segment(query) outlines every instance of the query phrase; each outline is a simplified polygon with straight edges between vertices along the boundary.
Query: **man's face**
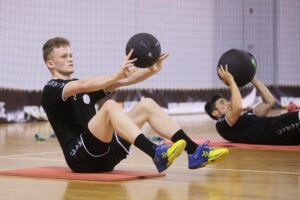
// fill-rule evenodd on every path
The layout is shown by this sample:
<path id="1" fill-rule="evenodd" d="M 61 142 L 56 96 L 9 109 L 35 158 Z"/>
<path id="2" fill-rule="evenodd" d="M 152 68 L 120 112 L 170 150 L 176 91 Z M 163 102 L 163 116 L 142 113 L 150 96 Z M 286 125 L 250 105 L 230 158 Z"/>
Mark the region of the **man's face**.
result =
<path id="1" fill-rule="evenodd" d="M 72 53 L 70 48 L 69 46 L 65 46 L 65 47 L 54 48 L 52 52 L 50 53 L 48 61 L 45 62 L 49 64 L 47 64 L 51 71 L 52 69 L 54 73 L 57 73 L 64 76 L 69 76 L 74 72 L 73 63 Z"/>
<path id="2" fill-rule="evenodd" d="M 220 98 L 215 102 L 215 106 L 218 113 L 218 117 L 225 115 L 227 111 L 230 104 L 225 98 Z"/>

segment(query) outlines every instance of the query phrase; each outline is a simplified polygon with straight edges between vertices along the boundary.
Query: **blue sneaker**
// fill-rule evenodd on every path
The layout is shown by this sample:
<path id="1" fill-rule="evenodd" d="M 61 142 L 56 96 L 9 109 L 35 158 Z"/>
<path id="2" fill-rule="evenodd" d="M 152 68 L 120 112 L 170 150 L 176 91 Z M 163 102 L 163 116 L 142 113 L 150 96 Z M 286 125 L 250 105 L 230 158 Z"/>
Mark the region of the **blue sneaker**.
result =
<path id="1" fill-rule="evenodd" d="M 186 142 L 184 140 L 180 140 L 171 145 L 160 145 L 156 147 L 154 160 L 153 161 L 158 171 L 158 172 L 162 172 L 168 168 L 173 162 L 184 150 L 186 146 Z"/>
<path id="2" fill-rule="evenodd" d="M 219 161 L 223 158 L 229 153 L 228 149 L 225 148 L 213 149 L 208 145 L 210 141 L 206 141 L 201 145 L 199 145 L 194 153 L 188 155 L 189 169 L 195 169 L 203 167 L 207 166 L 206 165 L 216 161 Z"/>

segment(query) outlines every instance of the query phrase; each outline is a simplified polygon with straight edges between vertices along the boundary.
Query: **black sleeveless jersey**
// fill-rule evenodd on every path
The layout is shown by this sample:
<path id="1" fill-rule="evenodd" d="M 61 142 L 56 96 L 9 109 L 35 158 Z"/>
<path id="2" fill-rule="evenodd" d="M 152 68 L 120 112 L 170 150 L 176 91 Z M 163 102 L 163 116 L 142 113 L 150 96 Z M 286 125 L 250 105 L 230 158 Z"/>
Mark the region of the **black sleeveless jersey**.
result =
<path id="1" fill-rule="evenodd" d="M 106 92 L 103 90 L 95 92 L 87 93 L 77 94 L 66 99 L 63 99 L 63 90 L 65 85 L 69 82 L 76 79 L 71 80 L 51 79 L 45 86 L 43 90 L 42 97 L 42 106 L 46 113 L 49 121 L 55 133 L 64 152 L 64 154 L 69 143 L 76 140 L 82 132 L 82 131 L 87 129 L 87 125 L 89 121 L 96 113 L 95 105 L 97 101 L 107 96 Z"/>
<path id="2" fill-rule="evenodd" d="M 241 115 L 237 122 L 232 126 L 229 125 L 225 117 L 220 118 L 216 124 L 216 128 L 219 134 L 225 139 L 232 142 L 242 143 L 257 144 L 287 145 L 291 145 L 300 144 L 300 125 L 299 121 L 298 112 L 291 113 L 287 113 L 277 116 L 273 117 L 267 116 L 258 116 L 251 112 L 248 112 Z"/>

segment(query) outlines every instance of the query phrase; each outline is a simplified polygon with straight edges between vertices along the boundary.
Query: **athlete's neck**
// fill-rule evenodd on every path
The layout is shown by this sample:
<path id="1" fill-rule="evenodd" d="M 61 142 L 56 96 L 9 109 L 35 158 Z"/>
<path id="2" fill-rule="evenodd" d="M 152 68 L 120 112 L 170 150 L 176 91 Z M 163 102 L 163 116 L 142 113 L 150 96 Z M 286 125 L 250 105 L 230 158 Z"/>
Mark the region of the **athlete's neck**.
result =
<path id="1" fill-rule="evenodd" d="M 73 79 L 71 75 L 70 73 L 70 75 L 56 74 L 52 74 L 52 79 L 57 79 L 68 80 L 72 80 Z"/>

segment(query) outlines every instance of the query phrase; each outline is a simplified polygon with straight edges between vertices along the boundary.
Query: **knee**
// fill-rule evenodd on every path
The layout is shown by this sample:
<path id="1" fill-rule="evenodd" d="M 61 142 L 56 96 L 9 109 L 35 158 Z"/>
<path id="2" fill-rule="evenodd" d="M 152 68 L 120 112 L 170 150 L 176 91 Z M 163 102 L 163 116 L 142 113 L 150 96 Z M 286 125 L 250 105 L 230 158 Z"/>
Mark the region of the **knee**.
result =
<path id="1" fill-rule="evenodd" d="M 120 109 L 120 107 L 116 101 L 112 100 L 108 100 L 103 104 L 101 109 L 103 109 L 107 111 L 112 111 L 116 109 Z"/>
<path id="2" fill-rule="evenodd" d="M 154 109 L 155 107 L 159 107 L 157 103 L 152 99 L 150 98 L 145 98 L 141 100 L 139 104 L 140 104 L 140 107 L 141 105 L 143 109 L 150 110 L 150 111 Z"/>

